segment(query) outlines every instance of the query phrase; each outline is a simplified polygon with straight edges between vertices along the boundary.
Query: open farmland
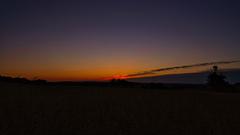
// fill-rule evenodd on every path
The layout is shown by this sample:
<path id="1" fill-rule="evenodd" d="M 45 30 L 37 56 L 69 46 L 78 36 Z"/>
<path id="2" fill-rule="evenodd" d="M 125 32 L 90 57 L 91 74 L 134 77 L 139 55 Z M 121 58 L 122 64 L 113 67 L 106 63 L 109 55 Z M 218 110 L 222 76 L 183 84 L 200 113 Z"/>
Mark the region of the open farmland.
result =
<path id="1" fill-rule="evenodd" d="M 162 134 L 169 135 L 235 135 L 240 134 L 240 93 L 231 93 L 211 92 L 198 89 L 178 89 L 172 90 L 139 88 L 117 87 L 83 86 L 44 85 L 14 84 L 16 83 L 1 83 L 0 88 L 0 134 L 3 135 L 95 135 L 99 134 L 112 135 L 131 135 L 135 134 L 144 135 L 158 135 Z"/>

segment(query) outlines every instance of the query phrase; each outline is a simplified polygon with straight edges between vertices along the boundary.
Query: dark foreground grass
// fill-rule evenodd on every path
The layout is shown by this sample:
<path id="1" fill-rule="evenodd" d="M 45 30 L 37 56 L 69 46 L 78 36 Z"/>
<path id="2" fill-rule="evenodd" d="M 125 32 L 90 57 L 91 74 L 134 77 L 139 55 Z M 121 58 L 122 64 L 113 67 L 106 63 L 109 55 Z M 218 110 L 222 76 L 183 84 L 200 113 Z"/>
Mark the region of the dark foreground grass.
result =
<path id="1" fill-rule="evenodd" d="M 0 135 L 101 135 L 168 135 L 236 135 L 240 134 L 240 93 L 224 93 L 210 92 L 198 90 L 159 90 L 153 89 L 131 88 L 76 86 L 58 86 L 36 85 L 10 84 L 2 83 L 0 85 Z"/>

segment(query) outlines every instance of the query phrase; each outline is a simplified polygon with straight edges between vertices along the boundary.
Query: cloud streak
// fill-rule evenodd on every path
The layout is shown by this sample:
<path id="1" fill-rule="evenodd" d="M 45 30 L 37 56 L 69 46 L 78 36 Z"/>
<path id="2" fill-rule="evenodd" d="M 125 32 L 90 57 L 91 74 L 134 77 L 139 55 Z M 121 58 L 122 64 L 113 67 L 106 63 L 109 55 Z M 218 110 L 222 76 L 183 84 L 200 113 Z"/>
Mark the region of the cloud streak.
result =
<path id="1" fill-rule="evenodd" d="M 139 72 L 140 73 L 129 74 L 125 76 L 128 78 L 141 76 L 154 74 L 159 72 L 172 70 L 179 69 L 184 69 L 196 67 L 200 67 L 212 65 L 222 65 L 235 63 L 239 63 L 240 61 L 240 60 L 236 60 L 234 61 L 221 61 L 213 62 L 203 63 L 188 65 L 179 66 L 164 68 L 155 69 L 147 71 Z"/>

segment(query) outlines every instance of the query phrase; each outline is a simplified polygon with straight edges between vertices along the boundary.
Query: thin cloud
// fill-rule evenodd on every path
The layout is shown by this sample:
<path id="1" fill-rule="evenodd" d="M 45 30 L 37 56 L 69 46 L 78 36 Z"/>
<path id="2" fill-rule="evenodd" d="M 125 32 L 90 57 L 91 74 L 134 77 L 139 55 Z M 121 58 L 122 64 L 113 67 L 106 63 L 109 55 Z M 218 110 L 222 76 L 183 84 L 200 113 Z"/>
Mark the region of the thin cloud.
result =
<path id="1" fill-rule="evenodd" d="M 142 76 L 145 75 L 151 75 L 159 72 L 172 70 L 179 69 L 184 69 L 196 67 L 200 67 L 212 65 L 222 65 L 235 63 L 239 63 L 240 61 L 240 60 L 236 60 L 234 61 L 223 61 L 213 62 L 203 63 L 188 65 L 178 66 L 165 68 L 161 68 L 147 71 L 137 73 L 131 74 L 126 75 L 127 78 L 132 77 Z"/>

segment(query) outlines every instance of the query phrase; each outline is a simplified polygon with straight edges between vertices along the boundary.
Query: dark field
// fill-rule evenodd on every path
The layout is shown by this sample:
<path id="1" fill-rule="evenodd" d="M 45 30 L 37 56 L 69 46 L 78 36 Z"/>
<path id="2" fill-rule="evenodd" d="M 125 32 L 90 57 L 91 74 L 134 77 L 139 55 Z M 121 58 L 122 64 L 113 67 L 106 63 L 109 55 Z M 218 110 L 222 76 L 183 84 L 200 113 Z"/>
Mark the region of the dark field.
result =
<path id="1" fill-rule="evenodd" d="M 11 83 L 0 83 L 0 135 L 97 135 L 101 134 L 106 135 L 158 135 L 162 134 L 167 135 L 236 135 L 240 134 L 240 93 L 233 93 L 209 92 L 198 89 L 187 89 L 165 90 L 141 88 L 113 87 L 75 86 L 43 85 L 15 84 Z"/>

